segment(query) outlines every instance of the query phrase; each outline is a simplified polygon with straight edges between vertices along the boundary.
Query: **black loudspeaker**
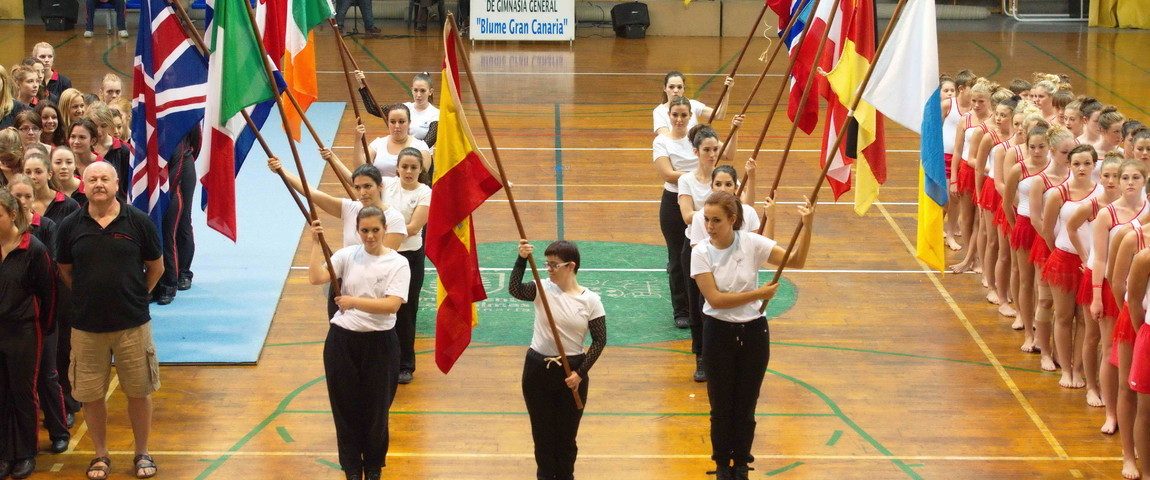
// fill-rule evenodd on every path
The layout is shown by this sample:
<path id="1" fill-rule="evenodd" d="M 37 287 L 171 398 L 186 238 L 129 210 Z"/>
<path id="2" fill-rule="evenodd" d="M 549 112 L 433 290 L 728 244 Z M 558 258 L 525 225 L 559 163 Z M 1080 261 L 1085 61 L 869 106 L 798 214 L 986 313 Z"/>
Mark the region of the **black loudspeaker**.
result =
<path id="1" fill-rule="evenodd" d="M 77 0 L 42 0 L 41 7 L 41 18 L 45 25 L 46 30 L 54 31 L 63 30 L 71 30 L 74 26 L 76 22 L 79 8 Z"/>
<path id="2" fill-rule="evenodd" d="M 611 13 L 613 28 L 617 36 L 621 38 L 644 38 L 646 29 L 650 26 L 649 12 L 646 4 L 638 2 L 619 3 L 613 7 Z"/>

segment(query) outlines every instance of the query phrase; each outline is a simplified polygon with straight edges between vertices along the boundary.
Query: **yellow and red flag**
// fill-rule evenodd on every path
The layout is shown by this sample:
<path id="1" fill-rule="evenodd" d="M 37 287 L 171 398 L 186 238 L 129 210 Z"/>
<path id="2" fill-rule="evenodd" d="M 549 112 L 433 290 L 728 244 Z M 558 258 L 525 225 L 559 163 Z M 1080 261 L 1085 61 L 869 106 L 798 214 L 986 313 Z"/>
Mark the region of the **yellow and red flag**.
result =
<path id="1" fill-rule="evenodd" d="M 471 214 L 491 196 L 502 188 L 501 182 L 491 173 L 475 142 L 461 107 L 457 64 L 456 33 L 453 22 L 446 22 L 444 30 L 445 59 L 442 75 L 440 113 L 438 126 L 431 202 L 426 230 L 426 255 L 436 266 L 438 277 L 435 359 L 440 370 L 447 373 L 470 343 L 472 329 L 479 321 L 474 303 L 487 299 L 480 274 Z"/>

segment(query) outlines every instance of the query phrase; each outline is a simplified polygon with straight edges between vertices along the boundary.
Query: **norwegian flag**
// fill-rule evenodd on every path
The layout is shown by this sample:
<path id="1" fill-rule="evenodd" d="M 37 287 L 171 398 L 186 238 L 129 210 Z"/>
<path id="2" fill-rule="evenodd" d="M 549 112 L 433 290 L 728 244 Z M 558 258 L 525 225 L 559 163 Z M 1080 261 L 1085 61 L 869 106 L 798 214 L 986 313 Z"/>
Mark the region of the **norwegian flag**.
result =
<path id="1" fill-rule="evenodd" d="M 182 140 L 192 129 L 198 129 L 203 118 L 206 98 L 207 60 L 199 51 L 181 28 L 173 10 L 164 0 L 142 0 L 140 7 L 140 23 L 133 69 L 132 152 L 132 176 L 128 199 L 134 206 L 146 212 L 161 231 L 164 214 L 170 200 L 167 164 Z"/>

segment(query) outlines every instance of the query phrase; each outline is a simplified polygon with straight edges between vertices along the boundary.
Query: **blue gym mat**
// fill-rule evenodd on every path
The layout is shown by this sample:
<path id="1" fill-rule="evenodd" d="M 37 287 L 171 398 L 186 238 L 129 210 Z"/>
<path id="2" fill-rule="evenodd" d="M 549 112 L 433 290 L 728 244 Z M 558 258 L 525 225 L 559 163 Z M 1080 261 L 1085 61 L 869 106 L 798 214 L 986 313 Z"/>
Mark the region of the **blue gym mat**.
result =
<path id="1" fill-rule="evenodd" d="M 279 178 L 267 170 L 265 153 L 257 142 L 251 150 L 237 178 L 237 242 L 233 244 L 229 239 L 206 226 L 198 188 L 193 206 L 193 226 L 196 248 L 192 268 L 194 279 L 192 289 L 178 293 L 174 302 L 166 306 L 150 305 L 159 360 L 163 363 L 192 364 L 252 364 L 258 361 L 298 245 L 299 233 L 304 221 Z M 330 146 L 345 108 L 344 102 L 318 102 L 309 107 L 308 116 L 324 143 Z M 289 171 L 293 171 L 290 148 L 277 113 L 273 111 L 262 131 L 273 151 Z M 297 145 L 310 183 L 317 185 L 324 166 L 315 144 L 305 128 L 302 143 Z"/>

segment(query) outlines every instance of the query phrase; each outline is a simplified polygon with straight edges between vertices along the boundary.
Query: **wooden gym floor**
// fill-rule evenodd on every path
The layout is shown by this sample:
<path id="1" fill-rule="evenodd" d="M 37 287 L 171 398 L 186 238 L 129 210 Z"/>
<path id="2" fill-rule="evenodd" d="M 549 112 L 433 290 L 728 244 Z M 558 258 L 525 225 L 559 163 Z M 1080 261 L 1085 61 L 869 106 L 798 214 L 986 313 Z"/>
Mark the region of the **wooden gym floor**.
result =
<path id="1" fill-rule="evenodd" d="M 1038 357 L 1020 352 L 1021 336 L 984 301 L 977 277 L 926 273 L 913 257 L 917 136 L 888 122 L 890 178 L 878 204 L 864 217 L 855 216 L 850 202 L 819 205 L 810 272 L 790 272 L 772 322 L 773 356 L 760 403 L 753 475 L 758 478 L 1116 478 L 1120 469 L 1118 439 L 1098 434 L 1103 409 L 1086 407 L 1083 391 L 1058 388 L 1056 375 L 1038 371 Z M 702 479 L 710 464 L 705 386 L 690 381 L 693 363 L 686 332 L 671 327 L 657 218 L 660 184 L 650 164 L 650 109 L 659 102 L 662 76 L 669 70 L 684 71 L 691 96 L 712 105 L 743 39 L 687 38 L 614 39 L 609 28 L 590 28 L 572 44 L 477 44 L 471 60 L 532 239 L 566 238 L 584 245 L 583 282 L 605 295 L 612 342 L 592 372 L 590 397 L 579 438 L 581 450 L 576 473 L 582 478 Z M 307 285 L 305 272 L 297 269 L 288 279 L 262 358 L 256 366 L 165 366 L 151 443 L 163 479 L 340 478 L 320 356 L 326 329 L 321 289 Z M 393 411 L 387 478 L 497 479 L 533 477 L 530 432 L 517 381 L 530 327 L 528 309 L 506 300 L 501 281 L 515 254 L 508 242 L 483 248 L 493 300 L 484 309 L 476 340 L 449 376 L 433 368 L 433 338 L 420 336 L 416 381 L 400 388 Z M 945 72 L 966 68 L 1004 82 L 1037 71 L 1067 73 L 1078 92 L 1093 94 L 1135 118 L 1149 119 L 1150 90 L 1144 82 L 1150 63 L 1139 51 L 1150 37 L 1148 32 L 1089 31 L 1077 26 L 1044 28 L 973 22 L 945 24 L 940 34 Z M 134 42 L 101 34 L 84 40 L 78 32 L 45 32 L 39 27 L 2 25 L 3 64 L 12 65 L 42 39 L 57 44 L 57 63 L 78 88 L 94 91 L 105 71 L 121 73 L 128 87 Z M 381 39 L 350 38 L 349 44 L 380 101 L 407 101 L 406 83 L 418 71 L 432 70 L 438 88 L 442 46 L 438 32 L 419 33 L 388 23 Z M 40 456 L 38 478 L 80 478 L 93 452 L 81 414 L 68 453 Z M 814 181 L 818 139 L 800 136 L 778 200 L 796 202 Z M 131 439 L 122 393 L 111 393 L 109 432 L 114 478 L 130 478 Z M 498 194 L 474 217 L 479 241 L 514 242 L 516 235 L 503 194 Z M 333 38 L 327 31 L 319 34 L 321 101 L 347 101 Z M 768 110 L 764 104 L 780 81 L 776 65 L 742 130 L 740 158 L 744 158 Z M 776 121 L 761 158 L 760 194 L 764 196 L 790 123 Z M 734 90 L 734 110 L 743 102 L 760 66 L 752 58 L 768 46 L 759 39 L 744 63 Z M 334 145 L 350 162 L 354 117 L 348 108 Z M 780 207 L 779 237 L 788 236 L 794 221 L 793 205 Z M 431 332 L 433 293 L 425 290 L 420 330 Z M 481 145 L 487 145 L 470 96 L 466 104 Z M 289 220 L 277 234 L 302 235 L 301 223 Z M 383 135 L 383 121 L 368 117 L 369 134 Z M 257 159 L 243 173 L 268 176 Z M 305 265 L 309 247 L 305 241 L 294 264 Z M 339 190 L 329 173 L 323 179 L 327 192 Z M 198 226 L 198 235 L 216 234 Z"/>

